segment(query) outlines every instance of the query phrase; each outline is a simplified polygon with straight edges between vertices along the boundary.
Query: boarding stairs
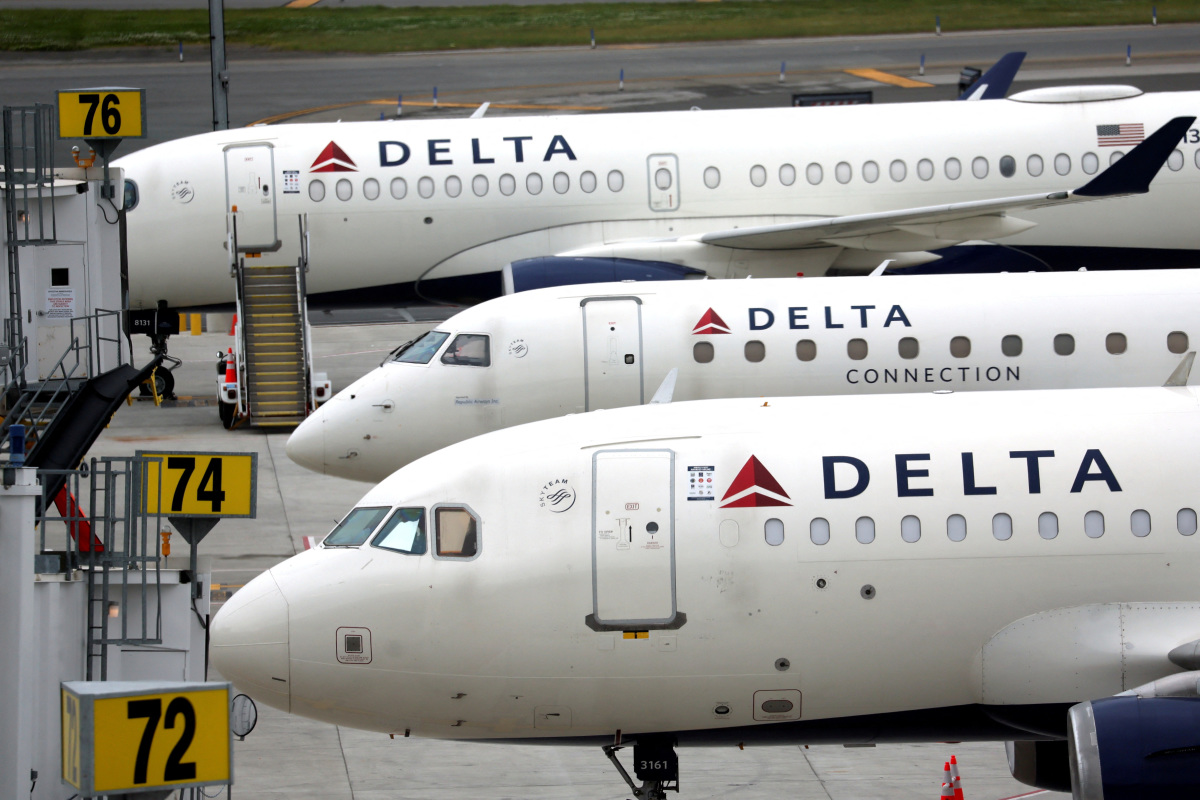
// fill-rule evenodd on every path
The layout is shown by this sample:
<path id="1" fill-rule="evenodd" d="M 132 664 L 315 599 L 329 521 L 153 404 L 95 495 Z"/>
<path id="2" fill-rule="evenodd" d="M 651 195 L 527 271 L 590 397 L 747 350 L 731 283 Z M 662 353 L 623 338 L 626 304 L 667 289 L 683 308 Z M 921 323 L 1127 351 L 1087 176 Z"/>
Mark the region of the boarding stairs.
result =
<path id="1" fill-rule="evenodd" d="M 239 271 L 239 327 L 241 334 L 240 349 L 244 357 L 238 365 L 240 382 L 245 389 L 245 412 L 252 427 L 296 427 L 308 413 L 310 390 L 307 357 L 308 350 L 304 292 L 304 269 L 299 265 L 273 266 L 244 265 L 244 259 Z"/>

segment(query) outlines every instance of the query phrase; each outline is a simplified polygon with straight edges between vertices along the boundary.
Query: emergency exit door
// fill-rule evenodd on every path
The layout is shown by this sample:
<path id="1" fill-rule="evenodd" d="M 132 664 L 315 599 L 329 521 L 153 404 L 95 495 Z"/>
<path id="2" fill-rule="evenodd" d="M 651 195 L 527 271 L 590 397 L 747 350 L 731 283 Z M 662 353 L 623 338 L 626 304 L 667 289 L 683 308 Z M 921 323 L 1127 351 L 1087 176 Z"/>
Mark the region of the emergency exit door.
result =
<path id="1" fill-rule="evenodd" d="M 276 217 L 276 190 L 273 165 L 273 148 L 266 144 L 233 145 L 225 150 L 227 201 L 226 209 L 237 221 L 237 241 L 239 252 L 272 251 L 279 248 Z"/>
<path id="2" fill-rule="evenodd" d="M 596 452 L 593 458 L 593 614 L 595 622 L 604 626 L 669 625 L 676 617 L 673 492 L 673 450 L 609 450 Z"/>
<path id="3" fill-rule="evenodd" d="M 640 299 L 632 297 L 588 298 L 581 302 L 584 320 L 585 410 L 622 407 L 642 404 L 644 391 L 642 365 Z"/>
<path id="4" fill-rule="evenodd" d="M 660 212 L 678 210 L 680 203 L 678 158 L 672 154 L 656 154 L 648 157 L 648 171 L 649 203 L 651 210 Z"/>

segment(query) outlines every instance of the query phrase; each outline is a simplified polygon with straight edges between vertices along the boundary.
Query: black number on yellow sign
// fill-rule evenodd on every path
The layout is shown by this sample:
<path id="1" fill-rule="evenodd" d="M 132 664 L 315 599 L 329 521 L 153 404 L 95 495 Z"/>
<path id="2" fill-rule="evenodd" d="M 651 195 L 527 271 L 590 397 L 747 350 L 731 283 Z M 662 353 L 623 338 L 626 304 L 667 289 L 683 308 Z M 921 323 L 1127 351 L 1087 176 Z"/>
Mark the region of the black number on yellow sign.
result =
<path id="1" fill-rule="evenodd" d="M 166 761 L 163 778 L 163 782 L 194 780 L 196 776 L 196 762 L 182 762 L 183 757 L 192 743 L 196 729 L 196 717 L 194 708 L 190 701 L 183 697 L 176 697 L 167 705 L 164 729 L 174 729 L 177 717 L 183 716 L 183 729 L 179 738 Z M 139 745 L 135 761 L 133 783 L 137 785 L 147 783 L 150 753 L 162 714 L 162 699 L 156 698 L 128 701 L 127 719 L 147 719 Z"/>
<path id="2" fill-rule="evenodd" d="M 219 513 L 226 494 L 222 488 L 222 460 L 218 458 L 209 460 L 207 468 L 201 477 L 196 496 L 199 501 L 211 503 L 212 513 Z M 195 457 L 174 456 L 167 458 L 167 469 L 182 471 L 182 475 L 175 489 L 171 505 L 171 511 L 182 511 L 186 497 L 186 491 L 191 478 L 195 471 L 196 463 Z"/>
<path id="3" fill-rule="evenodd" d="M 121 116 L 119 111 L 115 106 L 120 105 L 120 98 L 115 94 L 110 93 L 103 96 L 97 93 L 78 94 L 79 103 L 88 105 L 83 131 L 84 136 L 89 136 L 93 134 L 93 128 L 97 109 L 101 111 L 101 124 L 105 132 L 110 135 L 116 134 L 120 130 L 121 122 Z"/>

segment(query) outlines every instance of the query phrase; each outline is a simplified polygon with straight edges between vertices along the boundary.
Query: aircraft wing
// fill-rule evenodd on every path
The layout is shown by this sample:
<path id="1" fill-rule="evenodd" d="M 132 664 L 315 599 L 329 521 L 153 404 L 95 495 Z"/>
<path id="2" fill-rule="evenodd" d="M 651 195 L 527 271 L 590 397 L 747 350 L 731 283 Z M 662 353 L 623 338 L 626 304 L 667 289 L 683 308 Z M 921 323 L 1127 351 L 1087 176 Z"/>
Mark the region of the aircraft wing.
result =
<path id="1" fill-rule="evenodd" d="M 800 221 L 796 222 L 710 232 L 687 238 L 709 245 L 752 250 L 785 250 L 832 244 L 870 249 L 919 249 L 970 240 L 1012 235 L 1028 229 L 1035 224 L 1007 216 L 1009 212 L 1148 192 L 1150 184 L 1196 117 L 1178 117 L 1165 124 L 1127 154 L 1083 186 L 1073 190 L 1052 192 Z"/>

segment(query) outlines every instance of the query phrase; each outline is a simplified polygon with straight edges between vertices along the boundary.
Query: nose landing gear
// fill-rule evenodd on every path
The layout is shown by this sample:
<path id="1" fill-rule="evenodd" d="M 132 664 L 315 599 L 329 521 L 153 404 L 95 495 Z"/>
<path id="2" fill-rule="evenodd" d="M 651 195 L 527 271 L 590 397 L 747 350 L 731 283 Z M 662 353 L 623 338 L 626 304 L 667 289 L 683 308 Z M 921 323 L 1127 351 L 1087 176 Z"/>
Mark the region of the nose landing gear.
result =
<path id="1" fill-rule="evenodd" d="M 673 737 L 661 735 L 640 736 L 632 742 L 634 753 L 634 772 L 641 785 L 637 786 L 617 757 L 617 753 L 627 745 L 619 742 L 603 746 L 604 753 L 617 769 L 637 800 L 665 800 L 667 790 L 679 793 L 678 757 L 674 750 L 675 741 Z"/>

